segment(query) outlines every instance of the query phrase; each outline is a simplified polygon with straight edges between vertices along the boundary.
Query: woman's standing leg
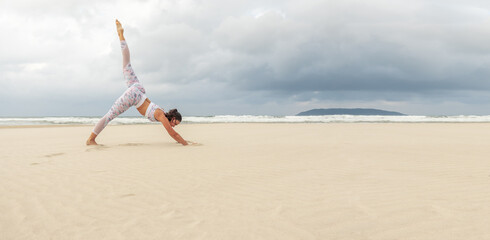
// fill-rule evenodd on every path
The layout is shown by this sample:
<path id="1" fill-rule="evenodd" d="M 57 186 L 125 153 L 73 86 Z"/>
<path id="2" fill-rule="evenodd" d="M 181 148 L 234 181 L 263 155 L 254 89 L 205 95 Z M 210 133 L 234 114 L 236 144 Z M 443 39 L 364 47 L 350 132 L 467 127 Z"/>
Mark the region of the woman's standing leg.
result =
<path id="1" fill-rule="evenodd" d="M 100 133 L 107 125 L 111 121 L 121 114 L 123 113 L 131 107 L 137 105 L 145 95 L 135 86 L 132 86 L 125 91 L 115 102 L 107 113 L 107 114 L 103 116 L 95 126 L 89 138 L 86 143 L 88 145 L 97 145 L 95 139 Z"/>

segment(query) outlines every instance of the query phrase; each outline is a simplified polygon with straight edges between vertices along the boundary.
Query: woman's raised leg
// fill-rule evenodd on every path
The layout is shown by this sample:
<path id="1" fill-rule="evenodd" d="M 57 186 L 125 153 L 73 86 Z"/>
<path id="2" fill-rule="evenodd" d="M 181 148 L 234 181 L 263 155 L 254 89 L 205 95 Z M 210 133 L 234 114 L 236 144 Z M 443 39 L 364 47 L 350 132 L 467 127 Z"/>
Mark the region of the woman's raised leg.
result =
<path id="1" fill-rule="evenodd" d="M 139 81 L 132 68 L 130 61 L 130 54 L 128 46 L 123 34 L 124 34 L 124 30 L 121 24 L 117 19 L 116 22 L 117 30 L 121 45 L 121 48 L 123 60 L 123 74 L 126 80 L 126 83 L 128 88 L 134 84 L 139 82 Z M 143 90 L 141 86 L 141 91 L 145 92 L 144 89 Z"/>
<path id="2" fill-rule="evenodd" d="M 126 43 L 124 36 L 124 29 L 119 21 L 116 18 L 116 26 L 118 35 L 121 43 L 121 47 L 123 58 L 123 68 L 126 67 L 127 63 L 128 65 L 130 61 L 130 55 L 129 50 Z"/>

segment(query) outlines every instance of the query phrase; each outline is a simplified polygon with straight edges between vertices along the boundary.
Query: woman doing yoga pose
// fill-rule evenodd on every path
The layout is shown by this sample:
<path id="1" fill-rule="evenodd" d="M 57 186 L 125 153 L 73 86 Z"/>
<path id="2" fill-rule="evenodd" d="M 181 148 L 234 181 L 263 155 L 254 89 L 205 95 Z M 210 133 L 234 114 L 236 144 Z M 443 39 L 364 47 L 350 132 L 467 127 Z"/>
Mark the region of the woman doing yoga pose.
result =
<path id="1" fill-rule="evenodd" d="M 146 116 L 150 121 L 157 122 L 155 121 L 161 122 L 171 137 L 183 145 L 188 145 L 188 142 L 181 137 L 173 128 L 181 122 L 182 118 L 180 113 L 176 109 L 172 109 L 168 112 L 164 112 L 164 110 L 149 100 L 145 95 L 146 91 L 136 76 L 130 63 L 130 55 L 128 47 L 123 34 L 124 30 L 119 21 L 117 19 L 116 22 L 117 32 L 119 36 L 123 58 L 123 72 L 128 89 L 117 99 L 107 114 L 101 118 L 94 128 L 90 136 L 85 143 L 88 145 L 97 145 L 95 139 L 106 126 L 112 120 L 133 106 L 135 106 L 141 115 Z"/>

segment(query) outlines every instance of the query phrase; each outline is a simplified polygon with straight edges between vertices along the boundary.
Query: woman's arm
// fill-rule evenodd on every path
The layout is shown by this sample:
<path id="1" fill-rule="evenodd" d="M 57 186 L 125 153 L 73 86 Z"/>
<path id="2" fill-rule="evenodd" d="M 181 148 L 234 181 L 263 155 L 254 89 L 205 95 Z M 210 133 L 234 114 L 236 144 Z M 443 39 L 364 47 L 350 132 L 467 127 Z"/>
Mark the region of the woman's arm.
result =
<path id="1" fill-rule="evenodd" d="M 164 127 L 167 131 L 170 136 L 179 143 L 180 143 L 185 146 L 186 145 L 188 145 L 187 141 L 184 140 L 171 126 L 168 120 L 165 116 L 163 112 L 163 111 L 156 110 L 154 114 L 155 119 L 162 123 Z"/>

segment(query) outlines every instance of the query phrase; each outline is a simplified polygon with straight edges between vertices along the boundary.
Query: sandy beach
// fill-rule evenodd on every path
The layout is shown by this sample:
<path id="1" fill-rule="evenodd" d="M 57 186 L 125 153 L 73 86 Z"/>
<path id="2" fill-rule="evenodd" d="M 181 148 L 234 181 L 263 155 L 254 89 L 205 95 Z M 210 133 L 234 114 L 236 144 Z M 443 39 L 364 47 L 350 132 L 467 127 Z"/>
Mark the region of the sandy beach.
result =
<path id="1" fill-rule="evenodd" d="M 335 124 L 182 124 L 175 129 L 186 139 L 203 144 L 199 146 L 184 147 L 174 142 L 159 125 L 109 125 L 97 140 L 103 146 L 84 146 L 85 141 L 93 126 L 35 127 L 0 127 L 0 239 L 286 239 L 490 239 L 490 232 L 487 222 L 490 216 L 490 123 L 414 123 L 339 123 Z"/>

